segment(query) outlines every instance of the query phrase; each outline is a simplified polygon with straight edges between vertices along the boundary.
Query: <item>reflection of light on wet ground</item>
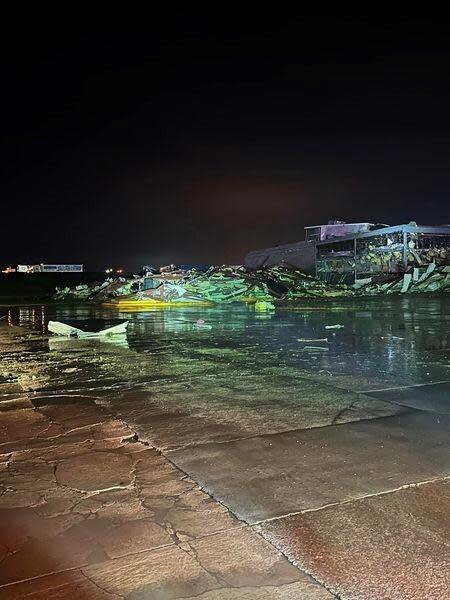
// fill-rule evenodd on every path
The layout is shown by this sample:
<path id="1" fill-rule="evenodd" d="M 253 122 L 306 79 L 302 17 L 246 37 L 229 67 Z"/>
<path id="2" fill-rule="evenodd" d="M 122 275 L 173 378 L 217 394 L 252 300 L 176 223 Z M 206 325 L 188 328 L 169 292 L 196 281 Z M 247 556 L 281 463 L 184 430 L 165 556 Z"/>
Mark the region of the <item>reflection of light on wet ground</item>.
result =
<path id="1" fill-rule="evenodd" d="M 101 307 L 36 306 L 10 310 L 8 321 L 13 327 L 0 326 L 0 400 L 7 403 L 19 395 L 17 430 L 27 430 L 19 448 L 14 440 L 3 500 L 16 502 L 19 528 L 15 526 L 11 504 L 6 504 L 13 540 L 26 540 L 24 548 L 10 553 L 7 565 L 14 577 L 24 578 L 17 565 L 34 566 L 33 547 L 45 558 L 48 548 L 58 560 L 66 551 L 85 564 L 92 555 L 107 579 L 116 566 L 106 566 L 103 550 L 92 554 L 92 548 L 107 543 L 125 567 L 115 580 L 130 581 L 129 572 L 144 555 L 152 560 L 162 543 L 149 536 L 150 547 L 136 547 L 136 522 L 140 533 L 143 507 L 158 521 L 150 532 L 170 526 L 168 537 L 163 539 L 163 552 L 177 530 L 204 549 L 202 562 L 209 551 L 220 561 L 238 546 L 253 562 L 255 545 L 235 538 L 220 547 L 222 535 L 252 531 L 252 525 L 294 561 L 304 556 L 337 558 L 336 573 L 347 567 L 351 586 L 361 548 L 369 548 L 360 565 L 358 582 L 365 581 L 370 560 L 374 574 L 392 545 L 393 522 L 398 543 L 388 560 L 393 561 L 415 534 L 441 571 L 442 511 L 445 501 L 450 383 L 438 384 L 448 374 L 449 303 L 443 300 L 379 300 L 369 303 L 344 303 L 315 309 L 280 310 L 266 317 L 246 307 L 118 313 Z M 86 330 L 113 325 L 119 319 L 130 319 L 129 335 L 105 339 L 70 339 L 40 335 L 49 318 L 73 323 Z M 251 526 L 204 531 L 204 519 L 208 513 L 215 528 L 226 507 Z M 390 597 L 398 572 L 419 572 L 407 557 L 393 573 L 393 586 L 383 588 L 377 597 Z M 25 504 L 39 520 L 36 537 L 28 525 L 24 520 Z M 54 537 L 46 538 L 50 516 L 65 522 Z M 154 578 L 161 564 L 149 563 L 137 567 Z M 42 573 L 56 573 L 59 591 L 61 573 L 44 560 Z M 268 563 L 266 554 L 262 563 L 256 561 L 259 583 Z M 236 585 L 242 583 L 242 565 L 238 560 Z M 41 573 L 32 572 L 33 579 L 41 587 Z M 64 563 L 65 573 L 79 567 Z M 325 326 L 338 324 L 344 327 L 331 331 Z M 174 479 L 174 464 L 183 470 Z M 358 549 L 344 556 L 342 548 Z M 404 492 L 416 494 L 408 503 Z M 44 546 L 36 545 L 43 531 Z M 280 565 L 279 554 L 270 565 Z M 129 545 L 120 556 L 116 549 Z M 93 534 L 85 534 L 90 522 Z M 111 525 L 111 514 L 119 519 Z M 271 578 L 269 594 L 275 589 Z M 285 582 L 285 566 L 280 575 Z"/>
<path id="2" fill-rule="evenodd" d="M 71 306 L 67 305 L 27 306 L 12 308 L 8 311 L 8 323 L 24 326 L 43 332 L 48 319 L 66 321 L 88 331 L 94 323 L 107 327 L 125 319 L 130 321 L 127 337 L 123 340 L 107 340 L 119 348 L 143 355 L 150 355 L 161 364 L 180 359 L 190 362 L 193 370 L 202 365 L 206 371 L 212 363 L 217 371 L 233 363 L 236 367 L 235 378 L 244 377 L 240 371 L 247 370 L 256 373 L 269 370 L 278 375 L 289 373 L 291 378 L 308 373 L 316 379 L 333 379 L 333 383 L 346 387 L 367 388 L 368 383 L 396 382 L 400 385 L 445 380 L 449 375 L 448 362 L 450 319 L 450 300 L 445 298 L 392 298 L 337 302 L 281 308 L 272 313 L 258 313 L 248 306 L 199 307 L 131 312 L 118 312 L 111 308 L 93 305 Z M 327 337 L 324 351 L 315 350 L 316 343 L 298 341 L 321 339 Z M 343 324 L 343 329 L 327 330 L 325 325 Z M 51 350 L 60 343 L 51 339 Z"/>
<path id="3" fill-rule="evenodd" d="M 109 344 L 120 347 L 120 348 L 129 349 L 129 346 L 126 334 L 118 334 L 120 335 L 109 336 L 105 336 L 100 339 L 84 340 L 92 345 L 105 344 Z M 74 339 L 69 337 L 51 336 L 48 341 L 50 351 L 63 351 L 67 350 L 70 344 L 71 349 L 73 347 Z"/>

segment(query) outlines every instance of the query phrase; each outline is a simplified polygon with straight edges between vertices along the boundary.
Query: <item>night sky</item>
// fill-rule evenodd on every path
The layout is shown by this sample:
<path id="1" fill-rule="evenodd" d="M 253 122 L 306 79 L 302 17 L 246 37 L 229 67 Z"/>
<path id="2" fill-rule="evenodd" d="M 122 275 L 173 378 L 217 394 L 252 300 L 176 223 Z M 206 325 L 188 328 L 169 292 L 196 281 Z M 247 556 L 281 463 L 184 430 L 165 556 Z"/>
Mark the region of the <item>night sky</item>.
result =
<path id="1" fill-rule="evenodd" d="M 43 35 L 41 29 L 13 31 L 2 40 L 2 112 L 0 265 L 21 262 L 83 262 L 91 270 L 112 265 L 138 269 L 142 264 L 193 263 L 241 263 L 247 250 L 303 239 L 303 226 L 337 219 L 395 224 L 414 220 L 421 224 L 449 223 L 450 169 L 450 24 L 400 18 L 385 23 L 368 17 L 304 17 L 296 15 L 220 16 L 180 13 L 149 19 L 149 30 L 69 33 L 59 28 Z"/>

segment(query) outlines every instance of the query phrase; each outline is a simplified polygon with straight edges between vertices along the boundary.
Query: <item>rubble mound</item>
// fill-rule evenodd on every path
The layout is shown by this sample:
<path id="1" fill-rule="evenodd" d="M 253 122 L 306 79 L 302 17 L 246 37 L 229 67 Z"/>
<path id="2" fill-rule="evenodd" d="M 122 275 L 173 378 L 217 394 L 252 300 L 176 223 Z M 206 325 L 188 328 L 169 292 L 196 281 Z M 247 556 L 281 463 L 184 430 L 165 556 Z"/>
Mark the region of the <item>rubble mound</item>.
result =
<path id="1" fill-rule="evenodd" d="M 53 298 L 57 300 L 89 300 L 93 301 L 122 300 L 141 302 L 150 301 L 175 304 L 179 303 L 198 302 L 217 304 L 236 302 L 250 302 L 278 300 L 291 300 L 308 297 L 334 297 L 351 295 L 355 292 L 348 286 L 333 286 L 308 275 L 293 267 L 272 267 L 252 271 L 242 266 L 211 267 L 205 274 L 194 271 L 181 273 L 175 278 L 167 278 L 164 274 L 141 278 L 113 280 L 109 279 L 104 282 L 80 285 L 73 288 L 58 289 Z"/>
<path id="2" fill-rule="evenodd" d="M 83 284 L 72 287 L 57 288 L 53 297 L 56 300 L 101 300 L 121 296 L 132 293 L 133 287 L 138 290 L 137 279 L 128 280 L 124 278 L 115 279 L 109 278 L 103 281 Z"/>
<path id="3" fill-rule="evenodd" d="M 204 273 L 193 271 L 181 273 L 169 278 L 163 274 L 130 279 L 108 280 L 101 283 L 86 284 L 58 290 L 54 296 L 55 300 L 87 300 L 103 302 L 112 301 L 133 303 L 176 304 L 189 303 L 224 304 L 236 302 L 257 302 L 290 301 L 305 298 L 330 298 L 390 294 L 444 292 L 450 292 L 450 266 L 438 267 L 432 262 L 427 268 L 414 268 L 404 274 L 381 274 L 370 278 L 358 280 L 354 285 L 331 285 L 317 278 L 308 275 L 293 267 L 279 266 L 250 270 L 242 266 L 230 266 L 212 267 Z"/>

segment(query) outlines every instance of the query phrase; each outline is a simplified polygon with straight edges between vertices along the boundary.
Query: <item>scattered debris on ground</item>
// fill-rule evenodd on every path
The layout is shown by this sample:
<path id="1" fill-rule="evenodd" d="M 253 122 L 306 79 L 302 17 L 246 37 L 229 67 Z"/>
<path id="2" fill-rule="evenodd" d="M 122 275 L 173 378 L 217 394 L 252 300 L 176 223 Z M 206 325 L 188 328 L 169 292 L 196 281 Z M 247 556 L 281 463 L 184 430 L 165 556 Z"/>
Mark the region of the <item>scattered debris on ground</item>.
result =
<path id="1" fill-rule="evenodd" d="M 273 301 L 290 301 L 307 298 L 330 298 L 398 293 L 441 292 L 450 291 L 450 266 L 437 267 L 435 263 L 430 263 L 427 267 L 415 268 L 404 274 L 398 275 L 390 275 L 380 274 L 373 277 L 358 280 L 354 285 L 331 285 L 317 278 L 307 275 L 300 270 L 290 266 L 278 266 L 256 270 L 250 270 L 241 266 L 234 267 L 228 266 L 212 267 L 203 274 L 194 270 L 169 276 L 164 274 L 138 277 L 128 280 L 123 278 L 57 290 L 54 300 L 87 300 L 101 302 L 113 302 L 135 304 L 175 305 L 180 304 L 226 304 L 234 302 L 245 302 L 255 304 L 255 308 L 260 311 L 269 311 L 274 309 Z M 339 324 L 327 328 L 340 328 Z"/>
<path id="2" fill-rule="evenodd" d="M 102 330 L 97 332 L 93 332 L 85 331 L 62 322 L 54 321 L 49 321 L 48 326 L 49 331 L 59 336 L 68 337 L 80 338 L 80 339 L 97 337 L 98 338 L 106 337 L 116 335 L 122 335 L 126 333 L 128 321 L 119 324 Z"/>
<path id="3" fill-rule="evenodd" d="M 305 351 L 316 352 L 325 352 L 329 350 L 329 348 L 328 347 L 320 346 L 306 346 L 302 349 Z"/>
<path id="4" fill-rule="evenodd" d="M 348 286 L 333 286 L 306 274 L 296 268 L 279 266 L 252 271 L 241 266 L 235 267 L 211 267 L 206 273 L 191 271 L 167 278 L 164 274 L 118 281 L 108 280 L 101 284 L 91 284 L 57 290 L 54 300 L 90 300 L 95 301 L 116 300 L 132 302 L 149 302 L 169 304 L 186 303 L 198 303 L 219 304 L 235 302 L 243 302 L 258 303 L 258 310 L 272 310 L 272 300 L 293 300 L 298 298 L 319 297 L 335 297 L 351 295 L 355 292 Z"/>

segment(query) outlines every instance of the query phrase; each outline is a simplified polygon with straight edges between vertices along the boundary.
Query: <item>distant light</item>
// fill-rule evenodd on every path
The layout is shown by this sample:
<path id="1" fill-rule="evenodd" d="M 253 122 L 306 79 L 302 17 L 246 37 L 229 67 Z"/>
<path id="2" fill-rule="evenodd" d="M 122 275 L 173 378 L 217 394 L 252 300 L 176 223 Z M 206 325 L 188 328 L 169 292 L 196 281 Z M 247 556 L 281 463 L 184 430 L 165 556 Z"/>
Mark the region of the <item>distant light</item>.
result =
<path id="1" fill-rule="evenodd" d="M 119 270 L 118 268 L 116 272 L 117 274 L 121 274 L 123 273 L 123 269 L 121 268 Z"/>

